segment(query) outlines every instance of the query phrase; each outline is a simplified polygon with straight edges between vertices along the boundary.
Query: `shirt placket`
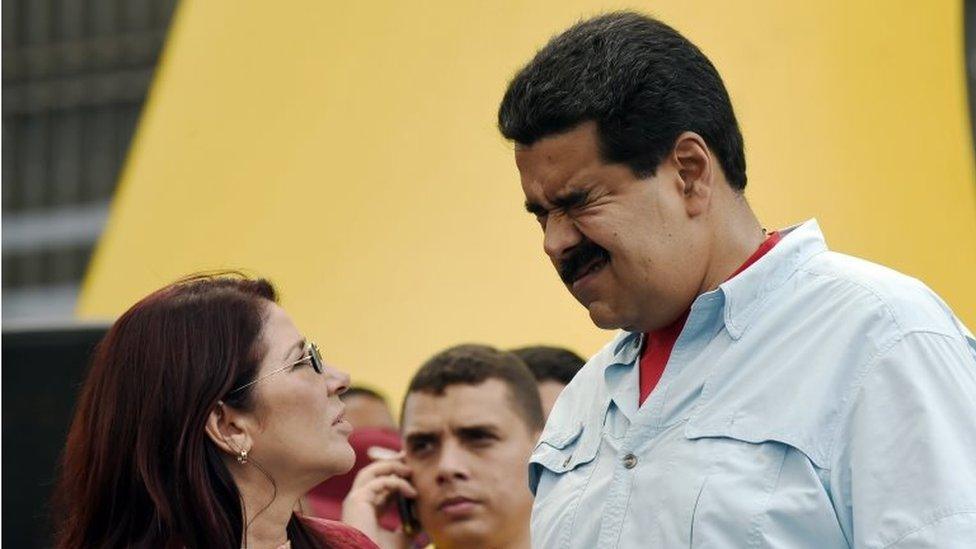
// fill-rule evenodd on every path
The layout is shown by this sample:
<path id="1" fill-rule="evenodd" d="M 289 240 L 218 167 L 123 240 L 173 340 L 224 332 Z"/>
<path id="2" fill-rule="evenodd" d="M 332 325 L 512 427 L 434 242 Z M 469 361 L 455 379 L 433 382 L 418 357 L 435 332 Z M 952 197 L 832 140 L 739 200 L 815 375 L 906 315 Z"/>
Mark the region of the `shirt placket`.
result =
<path id="1" fill-rule="evenodd" d="M 655 438 L 661 430 L 653 426 L 659 424 L 661 408 L 656 403 L 646 402 L 646 404 L 655 406 L 643 414 L 639 411 L 628 427 L 618 454 L 614 456 L 613 477 L 608 491 L 597 547 L 614 547 L 618 546 L 623 524 L 626 518 L 639 464 L 642 458 L 636 453 L 636 449 Z M 634 369 L 639 368 L 640 353 L 634 359 Z M 643 453 L 647 454 L 653 448 L 649 448 Z"/>
<path id="2" fill-rule="evenodd" d="M 668 412 L 666 408 L 666 393 L 656 394 L 652 392 L 645 404 L 646 408 L 640 408 L 628 428 L 619 452 L 614 458 L 616 462 L 598 539 L 598 547 L 617 547 L 628 512 L 632 493 L 641 462 L 649 460 L 657 445 L 654 441 L 670 421 L 664 421 Z M 720 308 L 721 300 L 716 296 L 703 296 L 702 303 L 694 309 L 685 327 L 687 334 L 683 333 L 676 342 L 661 380 L 663 389 L 671 378 L 699 353 L 707 342 L 701 332 L 721 317 L 715 312 Z M 648 521 L 646 532 L 649 544 L 657 530 Z M 639 368 L 639 353 L 633 367 Z M 650 513 L 649 521 L 654 521 L 654 513 Z"/>

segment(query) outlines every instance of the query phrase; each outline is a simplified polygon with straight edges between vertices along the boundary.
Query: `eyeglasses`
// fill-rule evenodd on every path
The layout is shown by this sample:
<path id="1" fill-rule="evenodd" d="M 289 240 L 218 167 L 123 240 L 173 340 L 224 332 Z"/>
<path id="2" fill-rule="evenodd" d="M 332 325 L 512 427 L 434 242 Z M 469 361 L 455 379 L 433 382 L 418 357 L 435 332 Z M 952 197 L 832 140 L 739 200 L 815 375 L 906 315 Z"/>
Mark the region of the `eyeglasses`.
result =
<path id="1" fill-rule="evenodd" d="M 287 364 L 252 381 L 230 391 L 228 394 L 232 394 L 237 392 L 288 369 L 302 363 L 309 362 L 314 371 L 318 374 L 324 373 L 324 364 L 316 344 L 309 341 L 306 345 L 305 352 L 301 358 L 293 362 Z"/>

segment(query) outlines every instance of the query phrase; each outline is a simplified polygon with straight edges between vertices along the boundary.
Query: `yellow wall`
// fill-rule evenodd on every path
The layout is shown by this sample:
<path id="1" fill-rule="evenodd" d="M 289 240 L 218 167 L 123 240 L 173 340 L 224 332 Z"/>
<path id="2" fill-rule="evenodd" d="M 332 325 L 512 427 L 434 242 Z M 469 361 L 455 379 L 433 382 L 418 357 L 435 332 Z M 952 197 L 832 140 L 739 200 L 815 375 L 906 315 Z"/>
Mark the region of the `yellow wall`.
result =
<path id="1" fill-rule="evenodd" d="M 183 0 L 113 207 L 109 224 L 90 269 L 78 311 L 81 317 L 113 317 L 142 295 L 188 272 L 237 266 L 272 278 L 284 292 L 283 304 L 333 361 L 397 399 L 415 367 L 435 350 L 473 339 L 503 346 L 541 342 L 565 344 L 587 355 L 610 336 L 596 329 L 563 288 L 541 252 L 541 237 L 534 221 L 524 213 L 510 146 L 494 130 L 496 107 L 509 77 L 552 35 L 581 17 L 625 4 L 576 0 L 370 2 Z M 939 292 L 971 327 L 976 327 L 976 187 L 965 97 L 961 2 L 823 0 L 818 2 L 639 1 L 682 31 L 712 58 L 728 84 L 745 133 L 750 180 L 748 197 L 769 228 L 818 217 L 833 248 L 866 257 L 919 277 Z"/>

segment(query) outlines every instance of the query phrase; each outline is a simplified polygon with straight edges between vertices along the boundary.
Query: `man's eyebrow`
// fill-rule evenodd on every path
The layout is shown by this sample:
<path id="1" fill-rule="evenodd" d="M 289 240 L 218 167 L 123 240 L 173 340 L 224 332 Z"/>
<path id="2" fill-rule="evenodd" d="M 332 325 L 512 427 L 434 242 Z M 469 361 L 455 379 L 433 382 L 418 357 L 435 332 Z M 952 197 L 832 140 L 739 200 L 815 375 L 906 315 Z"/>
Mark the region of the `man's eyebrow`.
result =
<path id="1" fill-rule="evenodd" d="M 457 434 L 468 435 L 486 433 L 496 434 L 501 430 L 496 425 L 488 424 L 477 424 L 473 425 L 467 425 L 456 428 Z"/>
<path id="2" fill-rule="evenodd" d="M 538 203 L 526 200 L 525 204 L 525 208 L 527 212 L 534 215 L 539 216 L 546 215 L 547 211 L 545 207 Z"/>
<path id="3" fill-rule="evenodd" d="M 563 210 L 578 206 L 585 203 L 590 193 L 589 190 L 583 189 L 575 189 L 566 192 L 552 199 L 553 205 Z"/>
<path id="4" fill-rule="evenodd" d="M 412 442 L 434 440 L 438 437 L 434 432 L 421 432 L 413 432 L 409 433 L 404 436 L 404 440 L 409 443 Z"/>
<path id="5" fill-rule="evenodd" d="M 578 206 L 586 202 L 591 192 L 586 189 L 575 189 L 562 193 L 562 195 L 552 199 L 552 203 L 555 209 L 565 210 Z M 545 207 L 538 203 L 526 200 L 525 205 L 525 209 L 530 213 L 539 216 L 544 215 L 549 212 Z"/>

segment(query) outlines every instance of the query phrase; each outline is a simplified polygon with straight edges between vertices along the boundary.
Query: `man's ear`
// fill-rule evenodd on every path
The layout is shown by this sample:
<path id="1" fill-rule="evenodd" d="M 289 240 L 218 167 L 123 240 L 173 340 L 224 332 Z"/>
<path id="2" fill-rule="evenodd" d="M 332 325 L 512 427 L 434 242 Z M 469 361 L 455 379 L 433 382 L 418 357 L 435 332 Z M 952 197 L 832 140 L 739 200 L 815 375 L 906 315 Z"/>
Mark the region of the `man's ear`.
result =
<path id="1" fill-rule="evenodd" d="M 690 217 L 695 217 L 706 212 L 712 195 L 714 182 L 713 158 L 703 138 L 695 132 L 683 132 L 676 140 L 671 157 L 683 186 L 686 211 Z"/>
<path id="2" fill-rule="evenodd" d="M 234 457 L 240 456 L 242 451 L 251 452 L 253 442 L 248 431 L 248 422 L 242 413 L 233 408 L 226 405 L 222 402 L 218 402 L 217 406 L 210 412 L 205 428 L 207 435 L 220 450 Z"/>

